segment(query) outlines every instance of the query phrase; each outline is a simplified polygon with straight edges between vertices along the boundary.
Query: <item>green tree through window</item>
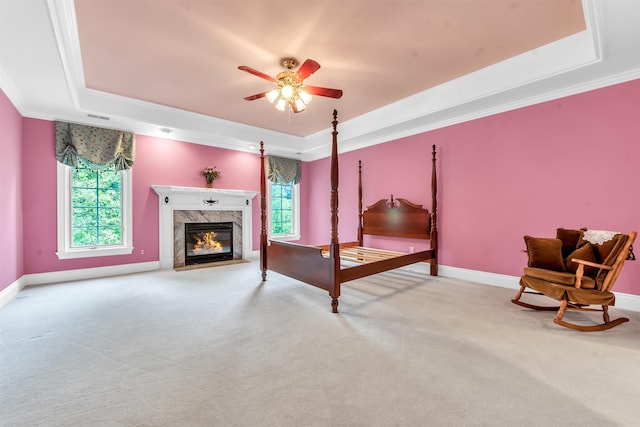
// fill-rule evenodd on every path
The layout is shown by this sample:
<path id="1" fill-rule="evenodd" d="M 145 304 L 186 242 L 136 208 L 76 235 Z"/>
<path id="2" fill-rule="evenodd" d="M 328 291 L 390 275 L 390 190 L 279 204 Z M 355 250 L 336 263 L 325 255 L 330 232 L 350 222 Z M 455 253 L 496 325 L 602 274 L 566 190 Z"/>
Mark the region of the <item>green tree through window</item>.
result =
<path id="1" fill-rule="evenodd" d="M 72 216 L 71 247 L 122 245 L 122 181 L 121 172 L 112 170 L 98 171 L 80 167 L 73 170 L 72 181 Z"/>
<path id="2" fill-rule="evenodd" d="M 293 219 L 294 215 L 293 192 L 293 184 L 281 184 L 271 183 L 271 219 L 272 235 L 287 235 L 292 234 L 294 230 Z"/>

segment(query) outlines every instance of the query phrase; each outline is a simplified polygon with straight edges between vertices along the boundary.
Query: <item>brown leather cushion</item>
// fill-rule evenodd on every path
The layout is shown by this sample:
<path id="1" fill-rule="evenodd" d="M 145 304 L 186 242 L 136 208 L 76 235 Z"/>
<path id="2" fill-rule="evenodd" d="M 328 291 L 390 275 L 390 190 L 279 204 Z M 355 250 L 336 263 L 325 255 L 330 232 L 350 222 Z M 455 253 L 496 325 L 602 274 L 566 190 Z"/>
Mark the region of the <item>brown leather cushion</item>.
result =
<path id="1" fill-rule="evenodd" d="M 586 261 L 593 262 L 597 262 L 594 254 L 592 246 L 590 243 L 586 243 L 586 244 L 576 249 L 565 258 L 565 264 L 567 272 L 576 273 L 579 264 L 571 261 L 571 259 L 575 258 Z M 598 271 L 596 267 L 584 266 L 584 274 L 590 277 L 595 278 Z"/>
<path id="2" fill-rule="evenodd" d="M 527 246 L 528 258 L 528 266 L 531 267 L 563 272 L 565 271 L 564 259 L 562 255 L 562 242 L 560 239 L 548 238 L 538 238 L 530 236 L 524 236 L 524 239 Z"/>

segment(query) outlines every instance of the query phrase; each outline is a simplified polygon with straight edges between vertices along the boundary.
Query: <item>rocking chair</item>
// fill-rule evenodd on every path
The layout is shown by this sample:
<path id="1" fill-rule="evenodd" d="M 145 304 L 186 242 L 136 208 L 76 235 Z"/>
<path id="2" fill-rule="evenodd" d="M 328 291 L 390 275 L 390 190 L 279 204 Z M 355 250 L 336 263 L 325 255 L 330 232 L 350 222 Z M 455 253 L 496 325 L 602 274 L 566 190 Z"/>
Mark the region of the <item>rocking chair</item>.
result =
<path id="1" fill-rule="evenodd" d="M 623 317 L 610 321 L 607 307 L 615 305 L 615 296 L 611 290 L 623 266 L 626 259 L 635 260 L 632 245 L 637 235 L 635 231 L 627 234 L 583 229 L 579 230 L 571 230 L 559 228 L 555 239 L 525 236 L 529 261 L 520 280 L 521 287 L 515 298 L 511 300 L 514 304 L 537 310 L 557 311 L 554 323 L 572 329 L 583 331 L 599 331 L 612 328 L 629 320 Z M 603 312 L 603 323 L 588 326 L 571 323 L 563 319 L 566 309 Z M 540 294 L 561 301 L 559 306 L 549 307 L 530 304 L 520 300 L 528 287 L 533 290 L 525 292 Z M 591 308 L 592 305 L 599 305 L 603 308 Z"/>

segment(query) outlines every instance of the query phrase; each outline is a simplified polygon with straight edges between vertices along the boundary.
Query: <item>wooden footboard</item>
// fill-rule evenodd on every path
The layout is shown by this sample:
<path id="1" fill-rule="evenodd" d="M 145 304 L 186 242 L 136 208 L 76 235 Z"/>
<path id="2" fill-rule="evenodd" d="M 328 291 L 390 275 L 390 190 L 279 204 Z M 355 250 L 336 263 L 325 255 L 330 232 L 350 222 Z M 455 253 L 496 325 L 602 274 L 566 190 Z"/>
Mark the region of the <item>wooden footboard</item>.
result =
<path id="1" fill-rule="evenodd" d="M 332 274 L 333 266 L 333 261 L 323 256 L 321 248 L 317 247 L 278 241 L 270 241 L 267 248 L 268 269 L 328 291 L 331 292 L 333 288 Z"/>
<path id="2" fill-rule="evenodd" d="M 328 291 L 331 295 L 340 295 L 340 284 L 357 279 L 423 261 L 433 261 L 435 252 L 433 249 L 409 254 L 353 246 L 354 242 L 341 244 L 340 259 L 344 261 L 349 261 L 353 264 L 339 270 L 334 283 L 334 260 L 327 251 L 328 246 L 318 247 L 278 241 L 270 241 L 266 248 L 268 263 L 268 269 L 300 281 Z"/>

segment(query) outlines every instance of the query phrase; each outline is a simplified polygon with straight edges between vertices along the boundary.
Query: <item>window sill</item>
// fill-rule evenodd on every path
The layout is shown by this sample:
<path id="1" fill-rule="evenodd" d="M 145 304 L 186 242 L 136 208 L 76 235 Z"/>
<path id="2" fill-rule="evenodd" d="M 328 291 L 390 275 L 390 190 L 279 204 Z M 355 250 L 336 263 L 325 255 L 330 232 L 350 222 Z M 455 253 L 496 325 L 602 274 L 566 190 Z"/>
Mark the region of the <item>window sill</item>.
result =
<path id="1" fill-rule="evenodd" d="M 299 240 L 301 239 L 301 235 L 279 235 L 277 236 L 269 236 L 268 238 L 269 240 L 282 241 L 294 241 Z"/>
<path id="2" fill-rule="evenodd" d="M 117 246 L 119 247 L 100 247 L 76 249 L 71 249 L 64 251 L 59 251 L 55 253 L 59 259 L 72 259 L 96 257 L 122 255 L 130 255 L 133 251 L 134 247 Z"/>

